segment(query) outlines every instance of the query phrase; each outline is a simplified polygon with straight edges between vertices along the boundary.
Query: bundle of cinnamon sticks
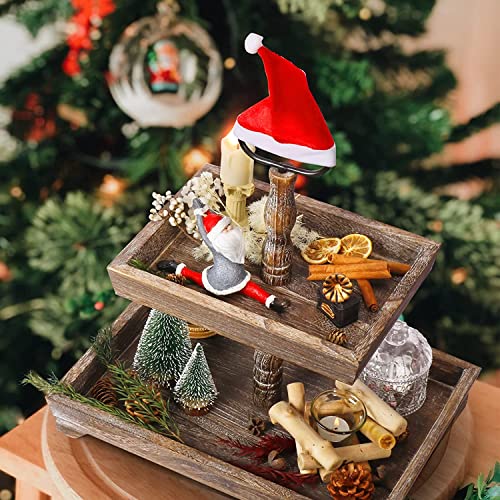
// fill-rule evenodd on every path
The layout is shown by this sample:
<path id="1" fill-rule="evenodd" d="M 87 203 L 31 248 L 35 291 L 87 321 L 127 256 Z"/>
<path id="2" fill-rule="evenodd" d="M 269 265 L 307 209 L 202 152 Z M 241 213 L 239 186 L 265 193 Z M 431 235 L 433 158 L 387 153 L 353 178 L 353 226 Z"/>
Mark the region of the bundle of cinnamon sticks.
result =
<path id="1" fill-rule="evenodd" d="M 371 284 L 369 280 L 386 279 L 390 278 L 394 275 L 403 275 L 410 269 L 410 265 L 398 262 L 357 257 L 339 254 L 334 254 L 329 257 L 330 264 L 313 265 L 309 265 L 309 275 L 307 279 L 311 281 L 322 281 L 332 274 L 342 274 L 346 276 L 350 279 L 357 280 L 361 292 L 366 306 L 370 311 L 374 312 L 378 311 L 378 304 Z"/>

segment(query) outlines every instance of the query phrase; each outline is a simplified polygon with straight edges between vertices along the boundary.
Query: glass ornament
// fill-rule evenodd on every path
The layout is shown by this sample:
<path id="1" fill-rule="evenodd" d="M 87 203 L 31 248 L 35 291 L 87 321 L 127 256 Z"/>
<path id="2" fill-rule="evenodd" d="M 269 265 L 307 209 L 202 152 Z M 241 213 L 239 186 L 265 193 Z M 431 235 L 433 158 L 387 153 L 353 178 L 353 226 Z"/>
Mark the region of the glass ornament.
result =
<path id="1" fill-rule="evenodd" d="M 176 9 L 170 4 L 160 3 L 157 15 L 140 19 L 127 27 L 118 43 L 111 52 L 109 64 L 109 89 L 119 108 L 143 127 L 153 126 L 172 127 L 179 128 L 192 125 L 212 108 L 220 95 L 222 84 L 222 60 L 212 39 L 204 29 L 196 23 L 176 16 Z"/>
<path id="2" fill-rule="evenodd" d="M 432 350 L 424 336 L 415 329 L 409 326 L 403 321 L 398 320 L 394 325 L 370 360 L 361 374 L 361 380 L 381 398 L 403 416 L 416 412 L 425 403 L 428 376 L 430 367 L 432 363 Z"/>

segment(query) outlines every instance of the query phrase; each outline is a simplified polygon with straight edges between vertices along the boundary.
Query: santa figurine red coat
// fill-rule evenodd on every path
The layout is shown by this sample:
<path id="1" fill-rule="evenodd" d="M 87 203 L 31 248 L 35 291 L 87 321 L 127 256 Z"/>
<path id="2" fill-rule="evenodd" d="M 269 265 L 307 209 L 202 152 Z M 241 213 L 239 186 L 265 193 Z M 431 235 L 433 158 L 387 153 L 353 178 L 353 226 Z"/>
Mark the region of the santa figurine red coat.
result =
<path id="1" fill-rule="evenodd" d="M 240 227 L 234 224 L 229 217 L 221 215 L 209 210 L 199 199 L 195 199 L 194 204 L 199 233 L 202 239 L 212 253 L 213 259 L 213 264 L 205 268 L 201 273 L 188 268 L 184 263 L 178 263 L 174 261 L 160 261 L 157 265 L 159 270 L 170 272 L 180 275 L 202 287 L 212 294 L 219 296 L 228 295 L 239 292 L 261 303 L 271 309 L 281 312 L 290 305 L 287 299 L 279 299 L 266 291 L 251 280 L 251 274 L 244 268 L 245 252 L 245 242 L 243 233 Z"/>

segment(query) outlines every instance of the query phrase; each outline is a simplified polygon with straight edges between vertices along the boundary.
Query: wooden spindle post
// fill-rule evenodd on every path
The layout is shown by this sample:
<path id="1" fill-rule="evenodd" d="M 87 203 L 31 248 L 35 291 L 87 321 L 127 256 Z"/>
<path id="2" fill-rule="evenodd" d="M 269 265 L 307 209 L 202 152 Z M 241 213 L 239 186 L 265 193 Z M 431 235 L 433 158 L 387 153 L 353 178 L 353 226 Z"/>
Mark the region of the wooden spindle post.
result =
<path id="1" fill-rule="evenodd" d="M 296 220 L 296 207 L 294 193 L 296 174 L 288 171 L 281 171 L 275 167 L 269 169 L 270 189 L 268 200 L 265 209 L 265 219 L 267 235 L 263 245 L 262 278 L 265 283 L 274 286 L 282 286 L 289 282 L 291 275 L 291 268 L 293 248 L 290 235 Z"/>
<path id="2" fill-rule="evenodd" d="M 254 384 L 253 399 L 254 403 L 262 407 L 267 410 L 274 404 L 281 400 L 282 370 L 282 359 L 272 355 L 256 350 L 254 354 L 253 386 Z"/>

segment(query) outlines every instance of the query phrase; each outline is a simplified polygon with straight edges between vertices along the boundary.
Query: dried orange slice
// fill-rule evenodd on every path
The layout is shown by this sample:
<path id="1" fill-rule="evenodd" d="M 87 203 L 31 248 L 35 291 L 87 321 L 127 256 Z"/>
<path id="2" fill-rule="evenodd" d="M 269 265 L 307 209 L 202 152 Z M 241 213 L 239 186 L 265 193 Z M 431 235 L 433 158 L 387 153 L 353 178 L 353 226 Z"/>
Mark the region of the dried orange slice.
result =
<path id="1" fill-rule="evenodd" d="M 340 253 L 354 257 L 368 258 L 372 251 L 372 242 L 367 236 L 360 234 L 351 234 L 346 236 L 341 239 L 341 244 Z"/>
<path id="2" fill-rule="evenodd" d="M 324 238 L 311 242 L 301 253 L 301 254 L 305 261 L 311 264 L 321 264 L 326 263 L 330 254 L 338 253 L 341 247 L 341 240 L 338 238 Z"/>

